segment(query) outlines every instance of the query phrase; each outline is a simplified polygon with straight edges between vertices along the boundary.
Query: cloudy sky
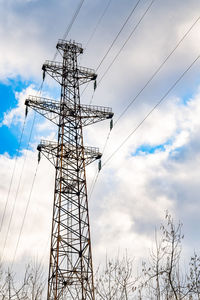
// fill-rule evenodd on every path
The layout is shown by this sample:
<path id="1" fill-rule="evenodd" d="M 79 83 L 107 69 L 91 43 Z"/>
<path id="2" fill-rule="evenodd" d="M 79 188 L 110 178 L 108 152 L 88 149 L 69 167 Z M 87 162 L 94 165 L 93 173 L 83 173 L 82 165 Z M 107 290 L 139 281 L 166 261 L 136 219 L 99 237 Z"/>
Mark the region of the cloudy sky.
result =
<path id="1" fill-rule="evenodd" d="M 112 107 L 114 114 L 114 127 L 110 133 L 108 120 L 89 128 L 84 132 L 85 144 L 98 147 L 102 151 L 106 142 L 102 163 L 103 167 L 93 188 L 93 183 L 99 164 L 95 163 L 87 170 L 93 254 L 95 264 L 104 259 L 107 253 L 114 255 L 127 249 L 131 256 L 138 258 L 145 257 L 152 246 L 155 227 L 159 227 L 167 210 L 178 220 L 183 221 L 185 234 L 184 249 L 186 256 L 199 249 L 200 181 L 200 80 L 199 76 L 200 64 L 200 4 L 199 0 L 133 0 L 85 0 L 67 38 L 82 43 L 85 52 L 80 59 L 80 65 L 98 70 L 99 83 L 93 96 L 93 84 L 89 85 L 82 95 L 82 102 Z M 55 139 L 57 130 L 49 122 L 29 111 L 23 132 L 24 116 L 24 101 L 29 94 L 37 95 L 42 79 L 41 66 L 46 59 L 54 59 L 57 40 L 63 37 L 80 2 L 79 0 L 0 0 L 0 54 L 0 132 L 1 136 L 0 151 L 0 230 L 0 250 L 5 265 L 11 266 L 15 269 L 36 258 L 47 268 L 48 262 L 53 197 L 54 169 L 43 157 L 37 169 L 37 145 L 42 138 Z M 42 92 L 43 96 L 59 99 L 59 87 L 47 77 Z M 161 104 L 153 109 L 162 100 Z"/>

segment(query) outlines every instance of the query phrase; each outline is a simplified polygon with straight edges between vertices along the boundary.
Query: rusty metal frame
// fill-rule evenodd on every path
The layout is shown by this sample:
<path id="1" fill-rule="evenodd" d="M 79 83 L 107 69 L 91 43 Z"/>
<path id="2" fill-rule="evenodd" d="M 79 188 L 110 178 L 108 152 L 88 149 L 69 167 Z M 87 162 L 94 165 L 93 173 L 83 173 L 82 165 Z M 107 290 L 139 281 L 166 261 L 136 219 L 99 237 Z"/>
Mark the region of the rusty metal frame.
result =
<path id="1" fill-rule="evenodd" d="M 52 62 L 47 61 L 43 66 L 43 71 L 46 72 L 61 85 L 61 97 L 60 102 L 49 99 L 30 96 L 26 99 L 25 105 L 30 107 L 51 121 L 58 125 L 58 142 L 41 141 L 37 148 L 54 165 L 56 169 L 51 242 L 47 300 L 54 300 L 67 299 L 94 300 L 95 297 L 94 292 L 92 258 L 87 192 L 85 166 L 101 157 L 99 150 L 93 147 L 84 147 L 82 127 L 88 125 L 113 117 L 111 108 L 80 104 L 79 86 L 97 78 L 93 70 L 87 68 L 79 67 L 77 63 L 78 56 L 83 53 L 82 45 L 73 42 L 69 42 L 61 40 L 57 43 L 57 47 L 63 59 L 62 63 Z"/>

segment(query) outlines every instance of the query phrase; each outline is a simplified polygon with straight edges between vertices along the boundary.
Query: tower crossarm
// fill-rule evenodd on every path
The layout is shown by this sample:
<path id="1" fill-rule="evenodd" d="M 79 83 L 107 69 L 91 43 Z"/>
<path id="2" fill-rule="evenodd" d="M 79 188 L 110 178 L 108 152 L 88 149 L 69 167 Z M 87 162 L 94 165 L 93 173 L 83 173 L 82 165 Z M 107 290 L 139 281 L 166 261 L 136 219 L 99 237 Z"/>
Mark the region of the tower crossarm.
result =
<path id="1" fill-rule="evenodd" d="M 111 108 L 107 107 L 91 105 L 81 105 L 81 111 L 82 125 L 84 126 L 99 122 L 100 121 L 102 121 L 106 119 L 111 119 L 113 116 L 114 115 Z"/>
<path id="2" fill-rule="evenodd" d="M 81 44 L 79 43 L 68 41 L 61 39 L 59 39 L 56 47 L 58 51 L 72 51 L 76 53 L 77 54 L 81 54 L 83 53 L 83 49 Z"/>
<path id="3" fill-rule="evenodd" d="M 52 122 L 57 125 L 59 122 L 60 104 L 59 102 L 54 100 L 41 97 L 33 96 L 28 96 L 28 97 L 25 101 L 25 105 L 28 107 L 30 107 L 37 112 Z"/>
<path id="4" fill-rule="evenodd" d="M 101 158 L 102 155 L 97 147 L 81 147 L 81 146 L 77 149 L 72 145 L 66 143 L 63 145 L 64 149 L 61 149 L 61 146 L 58 146 L 58 143 L 53 141 L 42 140 L 38 146 L 37 148 L 39 152 L 41 152 L 55 167 L 56 163 L 58 157 L 59 160 L 62 157 L 73 163 L 76 159 L 77 151 L 79 152 L 78 154 L 82 162 L 81 166 L 83 167 L 88 165 L 94 161 Z"/>
<path id="5" fill-rule="evenodd" d="M 33 109 L 43 116 L 57 125 L 59 125 L 59 116 L 65 117 L 65 121 L 71 123 L 76 116 L 82 119 L 82 126 L 86 126 L 95 123 L 108 119 L 112 118 L 114 114 L 113 113 L 111 108 L 107 107 L 91 105 L 82 105 L 75 106 L 70 102 L 66 102 L 61 104 L 57 101 L 51 99 L 40 97 L 34 96 L 30 96 L 25 100 L 25 105 Z"/>
<path id="6" fill-rule="evenodd" d="M 45 73 L 46 72 L 59 83 L 62 84 L 62 79 L 63 77 L 67 77 L 69 81 L 73 82 L 74 79 L 79 81 L 79 85 L 89 82 L 92 80 L 96 80 L 97 76 L 94 70 L 85 67 L 77 66 L 77 68 L 73 68 L 73 66 L 69 65 L 65 65 L 61 62 L 51 61 L 48 60 L 43 64 L 42 69 Z"/>

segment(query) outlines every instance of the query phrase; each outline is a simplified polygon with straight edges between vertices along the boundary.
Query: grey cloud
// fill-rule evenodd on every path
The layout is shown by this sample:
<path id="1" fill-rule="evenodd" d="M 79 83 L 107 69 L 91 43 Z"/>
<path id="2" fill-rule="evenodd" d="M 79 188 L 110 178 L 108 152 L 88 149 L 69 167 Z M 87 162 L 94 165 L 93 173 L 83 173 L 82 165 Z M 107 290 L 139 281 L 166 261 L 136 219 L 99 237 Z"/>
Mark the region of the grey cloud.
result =
<path id="1" fill-rule="evenodd" d="M 184 120 L 184 113 L 181 114 L 181 122 L 177 120 L 179 112 L 183 110 L 183 106 L 175 105 L 173 101 L 174 95 L 180 98 L 190 89 L 196 90 L 198 85 L 197 76 L 199 71 L 195 68 L 170 95 L 165 102 L 174 104 L 160 107 L 156 114 L 149 119 L 138 134 L 126 144 L 106 167 L 108 171 L 101 171 L 101 177 L 90 203 L 91 213 L 91 220 L 95 252 L 94 256 L 98 257 L 105 253 L 105 243 L 107 248 L 116 250 L 122 240 L 124 247 L 131 244 L 133 249 L 139 249 L 148 244 L 154 229 L 154 225 L 159 224 L 165 209 L 171 209 L 193 230 L 198 223 L 197 214 L 194 210 L 198 205 L 198 181 L 189 180 L 195 169 L 196 178 L 199 178 L 197 164 L 191 162 L 198 158 L 199 152 L 199 138 L 193 134 L 190 140 L 184 144 L 179 152 L 174 157 L 155 155 L 156 161 L 151 160 L 153 156 L 149 155 L 143 158 L 130 156 L 130 152 L 146 140 L 155 142 L 162 141 L 164 131 L 166 138 L 176 135 L 177 129 Z M 127 45 L 117 61 L 96 91 L 94 101 L 99 104 L 113 106 L 113 110 L 117 116 L 138 91 L 175 45 L 176 41 L 186 30 L 197 16 L 200 4 L 197 0 L 185 1 L 160 1 L 155 2 L 154 6 L 134 36 Z M 1 78 L 14 77 L 18 74 L 24 78 L 33 78 L 37 81 L 41 76 L 41 65 L 45 59 L 52 58 L 55 51 L 55 45 L 58 38 L 62 36 L 67 25 L 77 5 L 78 1 L 46 1 L 21 1 L 3 2 L 0 17 L 4 31 L 0 30 L 0 38 L 4 41 L 0 47 L 0 51 L 6 55 L 0 59 Z M 140 97 L 135 105 L 113 130 L 106 155 L 109 155 L 143 117 L 192 60 L 197 53 L 196 47 L 199 41 L 192 35 L 181 47 L 156 79 Z M 103 55 L 111 41 L 120 28 L 123 19 L 132 5 L 132 1 L 113 1 L 112 5 L 85 54 L 81 63 L 86 66 L 95 68 L 99 60 Z M 38 234 L 43 237 L 50 225 L 50 205 L 52 198 L 53 174 L 49 180 L 45 181 L 46 175 L 49 171 L 49 167 L 44 163 L 38 189 L 39 193 L 35 194 L 33 207 L 37 214 L 37 206 L 43 209 L 39 212 L 44 213 L 44 232 L 40 234 L 39 217 L 32 219 L 32 225 L 36 219 L 38 224 L 33 231 L 33 240 L 31 246 L 38 241 Z M 84 3 L 78 19 L 74 25 L 69 37 L 85 43 L 90 34 L 102 7 L 102 1 L 90 1 Z M 133 25 L 136 21 L 135 16 L 113 49 L 99 73 L 100 77 L 105 67 L 111 60 L 130 32 Z M 103 126 L 94 130 L 88 129 L 92 136 L 86 138 L 94 145 L 104 144 Z M 188 215 L 185 204 L 190 200 L 192 207 L 192 212 Z M 18 259 L 29 250 L 25 247 L 19 251 Z M 183 171 L 188 173 L 188 180 L 183 181 L 181 177 Z M 137 20 L 144 8 L 142 4 L 136 15 Z M 24 235 L 30 243 L 28 227 Z M 169 121 L 173 122 L 171 130 L 167 131 Z M 135 240 L 142 241 L 142 246 L 134 244 Z M 90 95 L 86 93 L 85 99 L 87 103 Z M 112 241 L 112 236 L 116 236 L 117 240 Z M 25 196 L 21 202 L 26 203 Z M 10 181 L 7 177 L 5 185 Z M 199 131 L 199 123 L 196 127 Z M 170 117 L 175 115 L 174 119 Z"/>

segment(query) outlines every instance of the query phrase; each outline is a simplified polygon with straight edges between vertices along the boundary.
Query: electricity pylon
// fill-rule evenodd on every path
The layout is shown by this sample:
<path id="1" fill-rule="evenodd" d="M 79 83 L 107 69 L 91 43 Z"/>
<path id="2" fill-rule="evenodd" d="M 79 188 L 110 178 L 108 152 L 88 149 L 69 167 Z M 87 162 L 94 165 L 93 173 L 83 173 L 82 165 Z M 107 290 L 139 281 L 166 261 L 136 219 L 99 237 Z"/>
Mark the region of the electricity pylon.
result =
<path id="1" fill-rule="evenodd" d="M 81 44 L 59 40 L 57 45 L 57 49 L 62 57 L 62 62 L 46 61 L 42 67 L 44 74 L 47 73 L 61 85 L 61 96 L 60 101 L 53 100 L 40 97 L 30 96 L 26 99 L 25 106 L 30 107 L 49 120 L 58 125 L 58 142 L 42 141 L 38 146 L 39 154 L 42 153 L 55 167 L 55 185 L 52 226 L 47 300 L 53 300 L 67 299 L 94 300 L 94 292 L 92 258 L 88 206 L 85 166 L 102 157 L 97 147 L 85 147 L 83 143 L 83 127 L 113 117 L 112 109 L 105 107 L 80 104 L 80 96 L 79 89 L 81 85 L 93 80 L 95 81 L 97 76 L 93 70 L 78 66 L 77 60 L 79 55 L 83 53 L 83 49 Z"/>

